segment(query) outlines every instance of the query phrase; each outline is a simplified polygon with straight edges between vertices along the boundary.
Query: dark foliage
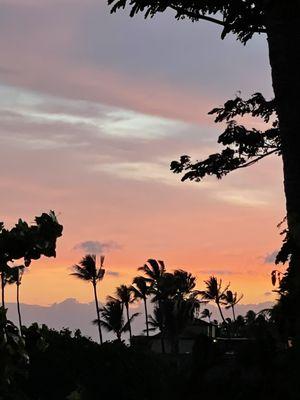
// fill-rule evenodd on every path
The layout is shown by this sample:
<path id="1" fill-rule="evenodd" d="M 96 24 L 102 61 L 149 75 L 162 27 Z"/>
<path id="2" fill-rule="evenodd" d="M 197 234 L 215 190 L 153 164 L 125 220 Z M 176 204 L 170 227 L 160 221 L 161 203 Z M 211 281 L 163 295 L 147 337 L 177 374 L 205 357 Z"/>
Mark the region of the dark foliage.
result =
<path id="1" fill-rule="evenodd" d="M 167 9 L 174 10 L 176 19 L 181 19 L 188 18 L 193 21 L 206 20 L 217 23 L 223 27 L 222 39 L 231 31 L 237 35 L 238 39 L 245 43 L 252 37 L 255 32 L 265 32 L 265 23 L 264 18 L 268 1 L 258 0 L 237 0 L 233 1 L 227 0 L 175 0 L 171 1 L 151 0 L 108 0 L 108 4 L 112 5 L 111 12 L 113 13 L 121 8 L 130 7 L 130 16 L 132 17 L 140 12 L 144 14 L 145 18 L 154 16 L 155 14 L 163 12 Z"/>
<path id="2" fill-rule="evenodd" d="M 255 93 L 251 98 L 245 101 L 241 97 L 237 96 L 234 100 L 230 100 L 225 103 L 223 107 L 214 109 L 208 114 L 216 114 L 215 122 L 226 122 L 226 127 L 223 133 L 219 136 L 218 143 L 225 147 L 221 152 L 210 155 L 207 159 L 199 161 L 192 162 L 189 156 L 185 155 L 181 156 L 180 161 L 173 161 L 171 164 L 171 170 L 175 173 L 183 173 L 182 181 L 189 180 L 200 181 L 206 176 L 214 175 L 219 179 L 236 169 L 247 167 L 272 154 L 281 155 L 281 142 L 274 100 L 267 101 L 261 93 Z M 249 129 L 244 126 L 237 123 L 233 118 L 247 116 L 258 117 L 271 126 L 264 131 L 254 129 Z"/>
<path id="3" fill-rule="evenodd" d="M 141 400 L 180 399 L 184 396 L 188 398 L 208 397 L 212 399 L 227 398 L 234 400 L 244 399 L 273 400 L 284 398 L 293 399 L 299 389 L 298 368 L 298 354 L 296 349 L 282 350 L 277 348 L 273 337 L 265 325 L 267 321 L 257 315 L 255 319 L 257 328 L 254 332 L 253 339 L 245 342 L 235 349 L 235 357 L 228 358 L 222 346 L 205 336 L 199 336 L 195 343 L 192 355 L 178 355 L 178 356 L 155 354 L 138 347 L 128 347 L 119 342 L 106 343 L 101 346 L 81 335 L 80 330 L 73 333 L 68 329 L 64 329 L 59 332 L 48 328 L 44 325 L 40 328 L 35 324 L 24 330 L 25 342 L 22 347 L 29 356 L 30 363 L 17 364 L 14 359 L 14 366 L 19 368 L 11 376 L 13 384 L 8 392 L 2 377 L 0 398 L 4 400 L 61 400 L 65 399 L 94 400 L 100 399 Z M 23 353 L 20 352 L 18 360 L 22 361 Z"/>
<path id="4" fill-rule="evenodd" d="M 73 393 L 74 399 L 76 393 L 81 400 L 114 399 L 125 400 L 146 399 L 165 399 L 169 392 L 173 394 L 170 384 L 171 377 L 176 377 L 176 364 L 167 360 L 163 360 L 157 355 L 137 349 L 130 348 L 119 342 L 107 342 L 101 346 L 82 336 L 78 330 L 74 335 L 67 329 L 58 332 L 43 326 L 37 334 L 41 333 L 44 340 L 47 344 L 47 348 L 41 351 L 31 344 L 29 353 L 30 361 L 29 376 L 23 384 L 30 399 L 56 400 L 65 399 Z M 36 340 L 36 326 L 28 328 L 26 341 L 31 342 Z"/>
<path id="5" fill-rule="evenodd" d="M 0 259 L 1 265 L 7 264 L 9 262 L 23 258 L 25 266 L 29 266 L 31 261 L 38 259 L 42 256 L 51 257 L 56 257 L 56 239 L 62 235 L 63 226 L 59 224 L 53 211 L 48 214 L 44 213 L 40 216 L 35 218 L 35 224 L 29 225 L 24 221 L 20 219 L 16 225 L 10 230 L 5 229 L 4 224 L 0 223 Z"/>

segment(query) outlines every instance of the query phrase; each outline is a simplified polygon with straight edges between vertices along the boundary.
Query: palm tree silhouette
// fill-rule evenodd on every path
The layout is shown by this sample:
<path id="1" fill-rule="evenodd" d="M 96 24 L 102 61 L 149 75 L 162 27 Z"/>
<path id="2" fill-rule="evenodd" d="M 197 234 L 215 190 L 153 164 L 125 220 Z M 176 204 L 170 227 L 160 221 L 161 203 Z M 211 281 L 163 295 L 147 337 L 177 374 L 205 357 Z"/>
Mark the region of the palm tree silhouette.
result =
<path id="1" fill-rule="evenodd" d="M 179 349 L 179 336 L 183 333 L 187 326 L 193 322 L 195 317 L 195 312 L 200 305 L 199 300 L 197 300 L 195 296 L 191 296 L 187 299 L 172 299 L 170 302 L 171 306 L 167 314 L 166 321 L 166 330 L 171 342 L 172 346 L 172 353 L 178 353 Z"/>
<path id="2" fill-rule="evenodd" d="M 144 304 L 145 315 L 146 329 L 146 333 L 148 337 L 149 335 L 148 314 L 147 303 L 147 297 L 150 293 L 150 286 L 148 283 L 147 279 L 141 276 L 138 276 L 133 279 L 133 284 L 131 288 L 135 299 L 140 299 L 142 300 Z"/>
<path id="3" fill-rule="evenodd" d="M 161 338 L 162 352 L 165 353 L 164 337 L 165 335 L 165 302 L 168 297 L 170 293 L 174 288 L 172 274 L 166 273 L 165 263 L 162 260 L 148 259 L 146 263 L 141 267 L 138 268 L 138 270 L 144 272 L 146 281 L 150 283 L 149 291 L 153 296 L 151 302 L 157 302 L 159 310 L 161 322 L 160 324 Z"/>
<path id="4" fill-rule="evenodd" d="M 122 333 L 129 331 L 130 324 L 133 320 L 139 313 L 134 313 L 124 325 L 123 306 L 122 302 L 116 299 L 110 299 L 106 304 L 101 310 L 101 315 L 102 319 L 100 321 L 101 326 L 108 332 L 113 332 L 117 335 L 117 340 L 121 342 L 122 338 Z M 94 320 L 93 323 L 96 324 L 98 323 L 98 320 Z"/>
<path id="5" fill-rule="evenodd" d="M 196 277 L 194 276 L 190 273 L 186 271 L 179 269 L 175 270 L 173 274 L 174 278 L 174 283 L 176 287 L 176 293 L 175 297 L 180 299 L 184 299 L 188 297 L 191 297 L 192 294 L 197 292 L 194 289 L 196 285 Z"/>
<path id="6" fill-rule="evenodd" d="M 210 324 L 211 320 L 212 312 L 211 312 L 206 308 L 202 311 L 201 316 L 203 318 L 207 318 Z"/>
<path id="7" fill-rule="evenodd" d="M 132 332 L 130 320 L 129 309 L 129 304 L 133 303 L 134 299 L 134 295 L 131 286 L 127 286 L 123 284 L 116 288 L 116 298 L 109 296 L 108 298 L 113 301 L 116 300 L 120 301 L 122 305 L 122 307 L 125 306 L 127 318 L 129 337 L 130 335 L 130 341 L 131 343 L 132 336 Z"/>
<path id="8" fill-rule="evenodd" d="M 6 275 L 6 283 L 11 285 L 12 284 L 16 284 L 17 288 L 16 294 L 17 306 L 18 318 L 19 322 L 19 326 L 21 337 L 22 335 L 22 321 L 21 317 L 20 300 L 20 287 L 23 274 L 25 269 L 25 268 L 24 264 L 20 266 L 15 266 L 10 268 L 10 272 Z"/>
<path id="9" fill-rule="evenodd" d="M 149 330 L 153 331 L 159 329 L 161 332 L 161 336 L 167 337 L 171 345 L 171 351 L 176 354 L 179 350 L 179 338 L 188 324 L 193 322 L 196 308 L 198 307 L 198 300 L 192 296 L 190 299 L 177 299 L 175 298 L 166 300 L 164 304 L 163 314 L 158 306 L 154 308 L 153 316 L 149 316 Z M 162 351 L 165 352 L 165 346 L 162 341 Z"/>
<path id="10" fill-rule="evenodd" d="M 100 344 L 103 344 L 103 340 L 101 328 L 100 311 L 98 299 L 97 294 L 97 283 L 103 279 L 105 273 L 105 269 L 103 267 L 105 257 L 103 256 L 100 257 L 100 266 L 101 267 L 97 268 L 96 263 L 96 255 L 92 254 L 86 254 L 79 263 L 79 265 L 76 264 L 72 267 L 75 272 L 70 275 L 75 276 L 80 279 L 86 281 L 91 282 L 93 287 L 97 318 L 96 320 L 97 322 L 99 334 Z"/>
<path id="11" fill-rule="evenodd" d="M 161 311 L 158 306 L 155 306 L 153 312 L 153 314 L 149 316 L 148 321 L 149 331 L 154 331 L 158 329 L 161 331 L 162 331 L 162 316 Z"/>
<path id="12" fill-rule="evenodd" d="M 148 259 L 146 263 L 142 266 L 138 268 L 138 270 L 143 272 L 146 276 L 147 281 L 148 281 L 153 285 L 158 282 L 165 273 L 166 271 L 165 265 L 163 261 L 159 260 L 152 259 Z"/>
<path id="13" fill-rule="evenodd" d="M 225 295 L 224 298 L 224 299 L 227 304 L 225 307 L 227 309 L 232 309 L 233 318 L 234 322 L 236 321 L 235 310 L 235 305 L 239 303 L 239 302 L 243 297 L 243 293 L 239 298 L 237 292 L 234 292 L 234 294 L 231 290 L 227 290 Z"/>
<path id="14" fill-rule="evenodd" d="M 225 299 L 225 293 L 228 289 L 229 287 L 229 283 L 223 290 L 222 285 L 222 280 L 218 281 L 217 277 L 212 276 L 207 280 L 203 282 L 206 284 L 206 290 L 202 291 L 199 291 L 199 293 L 202 297 L 204 300 L 213 301 L 215 302 L 217 306 L 224 324 L 226 324 L 226 322 L 222 311 L 221 306 L 222 305 L 226 304 Z"/>

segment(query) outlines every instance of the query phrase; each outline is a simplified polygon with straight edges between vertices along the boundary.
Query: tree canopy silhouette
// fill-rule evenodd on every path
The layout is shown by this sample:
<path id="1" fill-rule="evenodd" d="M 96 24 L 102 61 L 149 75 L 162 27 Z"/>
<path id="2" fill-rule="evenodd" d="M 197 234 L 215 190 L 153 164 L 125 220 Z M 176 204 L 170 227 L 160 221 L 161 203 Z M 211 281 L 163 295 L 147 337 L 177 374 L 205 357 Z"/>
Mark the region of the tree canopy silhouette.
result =
<path id="1" fill-rule="evenodd" d="M 17 260 L 23 259 L 23 264 L 19 268 L 29 267 L 32 260 L 37 260 L 43 256 L 50 257 L 56 257 L 56 240 L 62 235 L 63 227 L 58 222 L 54 211 L 48 213 L 44 213 L 39 216 L 35 217 L 35 223 L 31 225 L 21 219 L 17 223 L 12 229 L 6 229 L 3 222 L 0 222 L 0 268 L 1 280 L 2 302 L 2 307 L 5 307 L 5 285 L 10 282 L 13 278 L 15 271 L 9 264 Z"/>
<path id="2" fill-rule="evenodd" d="M 180 161 L 171 161 L 171 170 L 175 173 L 183 173 L 182 181 L 189 180 L 198 182 L 207 176 L 214 175 L 219 179 L 231 172 L 238 169 L 247 167 L 252 165 L 264 158 L 274 154 L 281 155 L 281 141 L 278 120 L 276 112 L 274 100 L 267 101 L 261 93 L 255 93 L 250 99 L 244 100 L 239 96 L 232 100 L 228 100 L 223 107 L 215 108 L 208 113 L 212 115 L 216 115 L 215 122 L 226 122 L 226 127 L 224 131 L 218 138 L 218 143 L 225 147 L 221 152 L 213 154 L 203 160 L 192 162 L 188 155 L 181 156 Z M 270 125 L 265 131 L 259 130 L 254 128 L 250 129 L 236 122 L 234 118 L 249 116 L 262 119 L 265 123 Z"/>

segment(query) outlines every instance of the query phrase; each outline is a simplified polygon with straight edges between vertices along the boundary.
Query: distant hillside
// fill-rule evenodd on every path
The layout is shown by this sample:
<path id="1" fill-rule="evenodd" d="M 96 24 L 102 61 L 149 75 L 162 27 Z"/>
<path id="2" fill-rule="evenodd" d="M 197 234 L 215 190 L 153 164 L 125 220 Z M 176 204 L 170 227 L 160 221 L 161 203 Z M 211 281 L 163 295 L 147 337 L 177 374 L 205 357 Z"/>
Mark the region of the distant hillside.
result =
<path id="1" fill-rule="evenodd" d="M 79 303 L 75 298 L 69 298 L 60 303 L 55 303 L 49 306 L 32 305 L 24 304 L 21 305 L 22 313 L 22 317 L 24 325 L 28 325 L 34 322 L 47 324 L 50 328 L 60 329 L 64 327 L 68 327 L 72 330 L 79 328 L 85 336 L 89 336 L 95 340 L 98 340 L 97 332 L 97 328 L 90 323 L 95 317 L 95 307 L 94 303 Z M 257 312 L 263 309 L 272 307 L 273 302 L 265 302 L 256 304 L 241 304 L 236 307 L 236 315 L 240 314 L 244 316 L 249 309 Z M 144 326 L 144 322 L 143 305 L 138 305 L 134 308 L 134 312 L 139 312 L 141 313 L 133 323 L 133 333 L 138 334 L 142 333 Z M 8 317 L 17 324 L 17 312 L 15 303 L 8 303 Z M 212 305 L 207 305 L 202 308 L 209 308 L 213 313 L 213 318 L 219 319 L 218 310 Z M 231 317 L 231 311 L 225 310 L 224 314 Z M 105 333 L 105 339 L 112 339 L 112 336 Z"/>

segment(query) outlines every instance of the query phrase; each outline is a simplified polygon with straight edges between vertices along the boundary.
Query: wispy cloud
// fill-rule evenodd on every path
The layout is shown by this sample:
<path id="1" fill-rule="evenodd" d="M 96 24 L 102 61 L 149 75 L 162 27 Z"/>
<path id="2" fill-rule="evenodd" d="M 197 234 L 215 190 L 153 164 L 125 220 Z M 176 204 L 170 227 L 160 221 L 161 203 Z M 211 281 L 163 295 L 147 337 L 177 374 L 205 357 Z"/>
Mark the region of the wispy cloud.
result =
<path id="1" fill-rule="evenodd" d="M 114 277 L 119 277 L 121 275 L 120 272 L 107 270 L 106 272 L 106 276 L 107 275 Z"/>
<path id="2" fill-rule="evenodd" d="M 114 250 L 118 250 L 122 248 L 122 246 L 114 241 L 101 241 L 89 240 L 77 244 L 74 246 L 74 250 L 81 250 L 87 253 L 98 254 L 109 252 Z"/>
<path id="3" fill-rule="evenodd" d="M 217 275 L 215 276 L 222 275 L 234 275 L 238 273 L 238 272 L 230 270 L 223 270 L 219 269 L 217 270 L 211 269 L 213 270 L 198 270 L 197 273 L 211 276 L 212 275 Z"/>

